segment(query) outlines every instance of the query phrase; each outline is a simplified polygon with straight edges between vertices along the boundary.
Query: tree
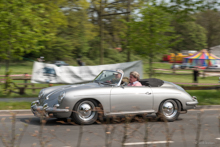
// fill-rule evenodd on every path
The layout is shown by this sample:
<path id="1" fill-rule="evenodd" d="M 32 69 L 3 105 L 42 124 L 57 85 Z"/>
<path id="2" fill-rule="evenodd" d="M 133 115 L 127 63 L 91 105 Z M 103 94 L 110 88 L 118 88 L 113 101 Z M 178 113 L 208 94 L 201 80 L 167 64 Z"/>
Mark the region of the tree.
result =
<path id="1" fill-rule="evenodd" d="M 90 7 L 88 13 L 92 23 L 99 29 L 99 36 L 100 42 L 96 42 L 98 41 L 96 39 L 95 42 L 100 44 L 100 64 L 104 63 L 103 62 L 102 58 L 104 53 L 103 48 L 111 48 L 122 47 L 123 51 L 127 51 L 129 52 L 128 47 L 128 39 L 123 36 L 127 36 L 128 31 L 128 27 L 126 25 L 122 20 L 124 20 L 128 21 L 128 15 L 131 9 L 139 8 L 142 4 L 142 0 L 92 0 L 90 2 Z M 128 59 L 126 60 L 130 60 L 130 54 L 128 53 Z"/>
<path id="2" fill-rule="evenodd" d="M 95 37 L 97 33 L 93 30 L 95 29 L 94 25 L 90 22 L 87 14 L 88 6 L 89 8 L 89 3 L 85 0 L 78 1 L 76 0 L 67 0 L 67 4 L 63 6 L 62 12 L 65 16 L 67 21 L 67 25 L 59 28 L 56 35 L 58 39 L 55 39 L 59 42 L 54 42 L 49 48 L 49 52 L 57 50 L 58 48 L 62 48 L 62 57 L 63 59 L 70 58 L 75 58 L 79 56 L 86 56 L 90 49 L 89 42 L 91 40 Z M 59 54 L 58 56 L 54 56 L 53 59 L 59 59 Z"/>
<path id="3" fill-rule="evenodd" d="M 39 4 L 34 5 L 30 1 L 26 0 L 0 0 L 0 34 L 1 32 L 0 41 L 0 47 L 1 57 L 6 60 L 6 73 L 9 67 L 10 59 L 14 57 L 19 57 L 27 53 L 39 51 L 39 50 L 44 48 L 44 45 L 39 42 L 50 40 L 54 35 L 54 34 L 48 26 L 50 25 L 50 21 L 47 16 L 41 17 L 45 11 L 45 5 Z"/>
<path id="4" fill-rule="evenodd" d="M 196 14 L 196 22 L 200 25 L 206 29 L 207 43 L 207 47 L 210 52 L 210 48 L 212 47 L 220 44 L 220 12 L 218 11 L 208 9 L 208 10 L 201 12 Z"/>
<path id="5" fill-rule="evenodd" d="M 197 13 L 207 8 L 207 2 L 205 1 L 216 1 L 217 3 L 217 0 L 170 0 L 170 4 L 168 5 L 162 5 L 157 3 L 153 3 L 155 6 L 160 7 L 165 11 L 169 13 L 169 15 L 174 15 L 173 20 L 172 22 L 175 24 L 189 22 L 195 21 L 195 18 L 191 15 Z M 181 33 L 179 37 L 177 37 L 176 42 L 181 42 L 183 38 L 182 34 Z M 178 48 L 174 46 L 172 49 L 174 51 L 175 55 L 179 49 Z M 210 5 L 212 7 L 215 6 L 216 3 L 212 3 L 212 6 Z M 173 72 L 175 73 L 175 68 L 173 68 Z M 174 64 L 173 67 L 175 66 L 175 62 L 172 64 Z M 163 0 L 162 3 L 164 3 Z"/>
<path id="6" fill-rule="evenodd" d="M 194 21 L 189 21 L 185 22 L 175 22 L 171 25 L 174 26 L 176 36 L 177 34 L 178 36 L 178 41 L 173 47 L 172 45 L 172 50 L 176 51 L 187 50 L 200 50 L 207 47 L 206 42 L 206 30 L 201 26 Z"/>
<path id="7" fill-rule="evenodd" d="M 30 0 L 31 5 L 40 5 L 44 7 L 44 11 L 37 15 L 43 20 L 47 20 L 47 23 L 43 24 L 41 24 L 41 26 L 47 28 L 47 30 L 44 34 L 51 34 L 52 36 L 46 40 L 43 40 L 39 41 L 37 45 L 45 47 L 38 50 L 36 50 L 28 54 L 25 54 L 25 56 L 31 58 L 31 57 L 36 59 L 40 56 L 44 56 L 46 61 L 56 60 L 60 60 L 66 58 L 71 51 L 70 43 L 65 39 L 64 38 L 59 36 L 58 34 L 60 33 L 60 28 L 68 27 L 67 26 L 67 18 L 63 12 L 62 10 L 67 4 L 67 0 L 58 0 L 54 1 L 48 0 Z"/>
<path id="8" fill-rule="evenodd" d="M 141 55 L 145 58 L 149 58 L 149 77 L 153 76 L 152 75 L 152 62 L 155 57 L 156 56 L 164 52 L 169 49 L 170 44 L 170 40 L 175 36 L 168 36 L 167 33 L 171 33 L 175 30 L 170 26 L 171 19 L 172 21 L 172 16 L 167 13 L 163 10 L 161 8 L 152 6 L 149 3 L 144 6 L 144 8 L 140 10 L 140 13 L 134 16 L 133 19 L 130 24 L 130 47 L 137 53 Z"/>

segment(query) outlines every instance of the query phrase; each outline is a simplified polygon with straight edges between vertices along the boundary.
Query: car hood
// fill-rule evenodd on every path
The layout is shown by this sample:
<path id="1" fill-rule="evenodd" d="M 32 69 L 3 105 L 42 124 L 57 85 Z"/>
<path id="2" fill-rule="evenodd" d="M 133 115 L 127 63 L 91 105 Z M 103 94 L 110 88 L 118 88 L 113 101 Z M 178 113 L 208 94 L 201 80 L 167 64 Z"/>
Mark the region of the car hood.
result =
<path id="1" fill-rule="evenodd" d="M 101 86 L 97 83 L 86 83 L 88 84 L 83 84 L 69 85 L 56 86 L 50 87 L 43 89 L 45 94 L 47 94 L 54 91 L 59 90 L 57 91 L 68 89 L 78 89 L 83 88 L 81 89 L 88 88 L 99 87 Z"/>
<path id="2" fill-rule="evenodd" d="M 70 85 L 57 86 L 46 88 L 44 90 L 44 94 L 41 98 L 41 99 L 52 100 L 56 98 L 58 98 L 59 95 L 61 91 L 72 91 L 76 90 L 87 89 L 101 87 L 106 86 L 101 84 L 95 83 L 88 83 L 86 84 Z"/>

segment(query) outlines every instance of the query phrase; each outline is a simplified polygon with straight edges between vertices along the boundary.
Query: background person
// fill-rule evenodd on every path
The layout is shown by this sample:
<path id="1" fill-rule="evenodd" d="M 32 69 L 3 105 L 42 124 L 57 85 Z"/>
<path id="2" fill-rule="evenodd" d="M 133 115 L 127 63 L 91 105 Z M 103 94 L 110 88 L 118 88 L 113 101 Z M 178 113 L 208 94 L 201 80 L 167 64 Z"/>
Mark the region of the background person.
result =
<path id="1" fill-rule="evenodd" d="M 193 81 L 194 83 L 198 83 L 198 79 L 199 73 L 198 67 L 195 67 L 193 71 Z"/>
<path id="2" fill-rule="evenodd" d="M 140 80 L 140 76 L 138 72 L 134 71 L 130 73 L 130 77 L 129 82 L 131 82 L 127 85 L 130 86 L 142 86 L 142 84 L 138 81 Z"/>

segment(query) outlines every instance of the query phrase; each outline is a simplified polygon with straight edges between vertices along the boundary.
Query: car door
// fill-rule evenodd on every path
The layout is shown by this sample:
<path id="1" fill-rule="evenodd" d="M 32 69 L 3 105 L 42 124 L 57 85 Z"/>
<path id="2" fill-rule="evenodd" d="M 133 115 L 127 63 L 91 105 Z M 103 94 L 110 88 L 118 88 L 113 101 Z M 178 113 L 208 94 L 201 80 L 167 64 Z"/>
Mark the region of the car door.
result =
<path id="1" fill-rule="evenodd" d="M 152 91 L 150 87 L 140 86 L 132 86 L 120 87 L 121 86 L 112 88 L 111 93 L 111 107 L 111 113 L 118 112 L 123 112 L 128 113 L 130 112 L 152 110 L 153 106 L 153 96 Z"/>

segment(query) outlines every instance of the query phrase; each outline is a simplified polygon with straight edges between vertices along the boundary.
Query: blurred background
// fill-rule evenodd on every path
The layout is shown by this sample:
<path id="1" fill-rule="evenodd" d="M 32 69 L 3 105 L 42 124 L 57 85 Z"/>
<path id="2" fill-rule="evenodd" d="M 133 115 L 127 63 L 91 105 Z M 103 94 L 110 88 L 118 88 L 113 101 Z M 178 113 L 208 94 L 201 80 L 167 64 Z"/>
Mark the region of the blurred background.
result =
<path id="1" fill-rule="evenodd" d="M 0 7 L 0 64 L 1 86 L 0 97 L 36 97 L 40 89 L 44 87 L 59 85 L 46 83 L 34 84 L 30 82 L 34 61 L 54 64 L 58 66 L 83 66 L 111 64 L 142 60 L 143 68 L 144 78 L 157 78 L 182 85 L 195 87 L 214 86 L 219 85 L 219 73 L 218 69 L 220 62 L 220 2 L 217 0 L 52 0 L 1 0 Z M 202 95 L 204 103 L 209 103 L 213 100 L 207 99 L 207 91 L 200 92 L 193 87 L 189 92 Z M 219 93 L 216 87 L 210 89 L 208 93 L 213 93 L 213 98 Z M 216 98 L 213 103 L 216 104 Z"/>

